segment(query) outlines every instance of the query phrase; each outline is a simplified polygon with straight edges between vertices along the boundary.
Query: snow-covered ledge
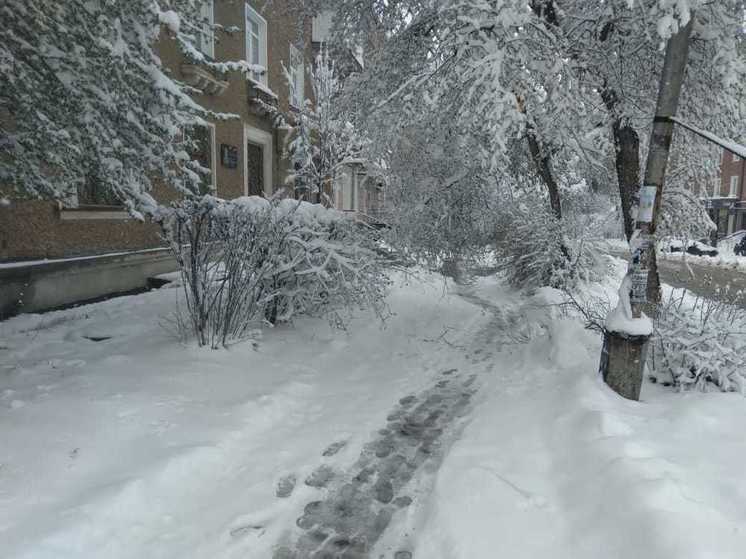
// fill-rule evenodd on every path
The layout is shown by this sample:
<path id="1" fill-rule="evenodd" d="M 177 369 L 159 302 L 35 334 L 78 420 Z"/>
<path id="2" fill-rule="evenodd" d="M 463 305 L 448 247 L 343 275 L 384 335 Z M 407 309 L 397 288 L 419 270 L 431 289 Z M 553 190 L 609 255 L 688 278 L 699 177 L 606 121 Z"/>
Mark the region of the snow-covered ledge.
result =
<path id="1" fill-rule="evenodd" d="M 248 101 L 251 111 L 261 116 L 271 114 L 278 109 L 278 96 L 270 88 L 248 76 L 247 75 L 248 91 Z"/>
<path id="2" fill-rule="evenodd" d="M 181 64 L 181 71 L 186 82 L 190 85 L 200 90 L 209 95 L 222 95 L 229 86 L 229 82 L 218 79 L 202 67 L 194 64 Z"/>
<path id="3" fill-rule="evenodd" d="M 38 312 L 147 288 L 150 278 L 176 270 L 177 266 L 170 249 L 159 247 L 148 249 L 47 260 L 6 262 L 0 264 L 0 320 L 24 312 Z"/>
<path id="4" fill-rule="evenodd" d="M 63 221 L 102 220 L 123 220 L 132 219 L 132 216 L 126 211 L 119 207 L 112 207 L 103 206 L 99 207 L 64 208 L 60 210 L 60 219 Z"/>

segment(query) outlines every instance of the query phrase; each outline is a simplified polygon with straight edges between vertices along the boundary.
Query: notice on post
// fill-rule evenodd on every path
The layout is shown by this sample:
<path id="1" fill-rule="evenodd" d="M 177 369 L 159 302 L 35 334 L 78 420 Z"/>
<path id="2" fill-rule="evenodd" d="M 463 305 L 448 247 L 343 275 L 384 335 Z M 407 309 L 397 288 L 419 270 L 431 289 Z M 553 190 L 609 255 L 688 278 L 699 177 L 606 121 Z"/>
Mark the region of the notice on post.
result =
<path id="1" fill-rule="evenodd" d="M 652 222 L 654 205 L 657 193 L 657 186 L 649 186 L 647 185 L 640 188 L 640 201 L 637 218 L 637 221 L 643 223 L 648 223 Z"/>

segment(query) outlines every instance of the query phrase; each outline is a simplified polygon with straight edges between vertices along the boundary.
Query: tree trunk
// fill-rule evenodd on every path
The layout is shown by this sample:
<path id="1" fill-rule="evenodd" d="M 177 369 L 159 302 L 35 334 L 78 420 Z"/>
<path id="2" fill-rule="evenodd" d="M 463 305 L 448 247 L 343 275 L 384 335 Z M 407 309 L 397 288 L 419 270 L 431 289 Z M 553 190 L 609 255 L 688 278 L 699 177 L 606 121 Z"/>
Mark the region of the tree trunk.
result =
<path id="1" fill-rule="evenodd" d="M 633 199 L 637 196 L 640 184 L 640 176 L 639 137 L 635 129 L 630 124 L 622 124 L 621 119 L 616 118 L 613 125 L 613 130 L 616 153 L 615 161 L 623 218 L 624 231 L 628 242 L 634 230 L 634 218 L 632 214 Z"/>
<path id="2" fill-rule="evenodd" d="M 543 153 L 535 133 L 529 124 L 527 128 L 527 137 L 531 156 L 539 174 L 546 186 L 549 194 L 551 208 L 557 219 L 561 220 L 562 216 L 561 203 L 559 188 L 551 169 L 551 156 Z"/>
<path id="3" fill-rule="evenodd" d="M 558 220 L 562 220 L 561 200 L 558 186 L 551 169 L 551 155 L 543 149 L 530 122 L 527 126 L 527 136 L 530 152 L 535 165 L 548 191 L 552 210 Z M 544 20 L 547 25 L 554 27 L 559 26 L 558 15 L 553 0 L 531 0 L 529 6 L 537 17 Z M 566 250 L 563 244 L 562 249 L 565 254 Z M 519 106 L 523 109 L 523 104 L 519 102 Z"/>

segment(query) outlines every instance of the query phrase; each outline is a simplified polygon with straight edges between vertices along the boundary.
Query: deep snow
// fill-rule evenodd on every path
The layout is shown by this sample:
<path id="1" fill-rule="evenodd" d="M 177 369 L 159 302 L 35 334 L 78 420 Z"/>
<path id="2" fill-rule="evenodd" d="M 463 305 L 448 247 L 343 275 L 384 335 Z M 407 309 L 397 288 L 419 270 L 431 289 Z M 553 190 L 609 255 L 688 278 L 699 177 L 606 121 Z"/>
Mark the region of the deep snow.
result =
<path id="1" fill-rule="evenodd" d="M 483 278 L 471 287 L 456 286 L 423 272 L 415 278 L 398 277 L 389 302 L 394 315 L 383 325 L 364 313 L 342 333 L 320 320 L 303 319 L 222 351 L 205 350 L 177 341 L 168 318 L 178 289 L 169 288 L 49 314 L 19 316 L 0 325 L 0 557 L 39 558 L 232 558 L 305 557 L 315 545 L 357 556 L 435 559 L 519 557 L 587 558 L 742 557 L 746 544 L 746 497 L 742 482 L 746 445 L 740 426 L 746 424 L 744 398 L 734 394 L 677 394 L 646 382 L 641 403 L 619 400 L 596 376 L 600 341 L 575 320 L 559 315 L 556 293 L 546 289 L 531 298 L 509 290 L 494 278 Z M 354 555 L 360 544 L 348 530 L 376 540 L 374 550 Z M 614 292 L 624 266 L 617 264 L 615 276 L 598 289 Z"/>

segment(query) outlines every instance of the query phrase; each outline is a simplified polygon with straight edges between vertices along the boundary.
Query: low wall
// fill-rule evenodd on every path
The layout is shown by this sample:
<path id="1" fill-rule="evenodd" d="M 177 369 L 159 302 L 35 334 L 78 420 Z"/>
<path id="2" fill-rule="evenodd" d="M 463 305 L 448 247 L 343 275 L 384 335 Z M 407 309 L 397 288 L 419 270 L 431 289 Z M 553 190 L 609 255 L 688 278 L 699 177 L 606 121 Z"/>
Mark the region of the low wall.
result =
<path id="1" fill-rule="evenodd" d="M 146 288 L 148 284 L 148 278 L 177 270 L 176 262 L 168 249 L 151 249 L 138 251 L 68 259 L 0 264 L 0 319 L 26 312 L 38 312 Z"/>

